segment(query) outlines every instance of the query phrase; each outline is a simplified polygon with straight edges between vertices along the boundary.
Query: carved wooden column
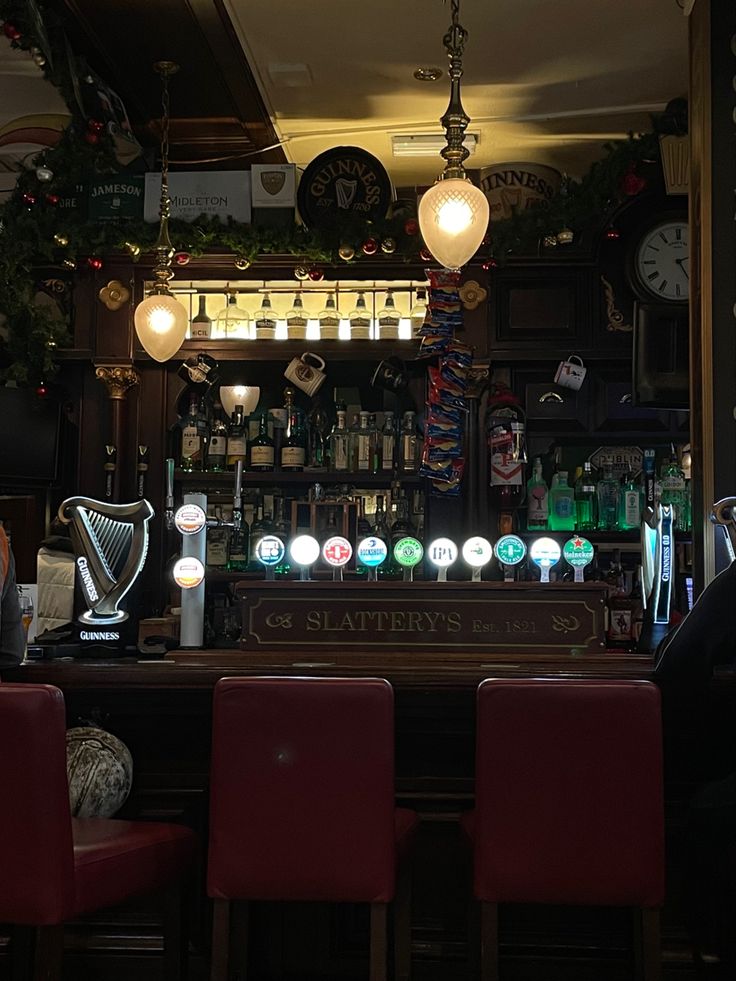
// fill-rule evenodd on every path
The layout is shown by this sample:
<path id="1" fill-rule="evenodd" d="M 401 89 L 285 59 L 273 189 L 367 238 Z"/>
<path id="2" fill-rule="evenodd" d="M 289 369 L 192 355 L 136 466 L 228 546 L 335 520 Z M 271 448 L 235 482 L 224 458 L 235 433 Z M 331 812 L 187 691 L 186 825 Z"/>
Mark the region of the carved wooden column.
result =
<path id="1" fill-rule="evenodd" d="M 104 462 L 105 472 L 105 497 L 117 503 L 120 497 L 120 472 L 125 444 L 124 435 L 124 426 L 127 421 L 123 406 L 130 388 L 139 384 L 140 378 L 135 368 L 129 365 L 96 365 L 95 377 L 106 385 L 110 408 L 110 442 L 105 445 L 106 458 Z"/>

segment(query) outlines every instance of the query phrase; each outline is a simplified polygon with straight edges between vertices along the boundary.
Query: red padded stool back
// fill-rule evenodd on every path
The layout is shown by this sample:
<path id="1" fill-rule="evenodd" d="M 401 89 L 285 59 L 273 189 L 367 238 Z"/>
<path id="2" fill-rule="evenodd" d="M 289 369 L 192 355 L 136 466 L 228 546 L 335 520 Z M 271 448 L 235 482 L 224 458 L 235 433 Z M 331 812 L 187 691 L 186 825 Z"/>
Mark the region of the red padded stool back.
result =
<path id="1" fill-rule="evenodd" d="M 664 836 L 660 704 L 658 688 L 647 681 L 485 680 L 478 689 L 474 886 L 477 898 L 489 902 L 588 904 L 655 907 L 664 899 Z"/>
<path id="2" fill-rule="evenodd" d="M 225 678 L 217 683 L 214 696 L 208 883 L 208 895 L 220 899 L 344 901 L 386 903 L 394 897 L 395 878 L 393 690 L 386 680 L 370 679 L 300 678 Z"/>
<path id="3" fill-rule="evenodd" d="M 3 804 L 0 810 L 0 922 L 56 923 L 68 917 L 74 910 L 75 897 L 73 843 L 65 757 L 65 709 L 62 693 L 53 686 L 3 683 L 0 687 L 0 782 Z"/>

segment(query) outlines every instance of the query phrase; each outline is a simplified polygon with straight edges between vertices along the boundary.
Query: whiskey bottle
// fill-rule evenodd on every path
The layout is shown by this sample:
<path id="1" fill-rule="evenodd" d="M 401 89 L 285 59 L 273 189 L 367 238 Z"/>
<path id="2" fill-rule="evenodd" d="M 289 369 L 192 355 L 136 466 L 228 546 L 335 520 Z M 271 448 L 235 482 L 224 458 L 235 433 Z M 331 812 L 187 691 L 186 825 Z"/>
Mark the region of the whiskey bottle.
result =
<path id="1" fill-rule="evenodd" d="M 378 338 L 382 340 L 397 340 L 399 337 L 400 315 L 395 306 L 392 292 L 389 290 L 386 295 L 385 305 L 379 312 L 377 316 L 378 328 Z"/>
<path id="2" fill-rule="evenodd" d="M 369 423 L 369 413 L 366 411 L 360 411 L 360 427 L 357 436 L 357 471 L 370 472 L 372 463 L 371 444 L 371 433 Z"/>
<path id="3" fill-rule="evenodd" d="M 214 405 L 213 419 L 211 430 L 207 463 L 208 470 L 219 472 L 226 470 L 227 452 L 228 430 L 221 403 L 217 400 Z"/>
<path id="4" fill-rule="evenodd" d="M 318 318 L 320 333 L 320 338 L 326 340 L 334 340 L 339 338 L 340 315 L 336 307 L 335 297 L 332 295 L 328 295 L 325 308 L 319 313 Z"/>
<path id="5" fill-rule="evenodd" d="M 358 296 L 355 309 L 349 314 L 350 334 L 350 338 L 354 340 L 361 339 L 370 339 L 371 333 L 371 316 L 366 306 L 365 297 L 363 292 L 358 292 Z"/>
<path id="6" fill-rule="evenodd" d="M 418 467 L 418 443 L 416 431 L 414 411 L 406 411 L 403 416 L 400 440 L 400 470 L 405 474 L 417 472 Z"/>
<path id="7" fill-rule="evenodd" d="M 280 466 L 282 470 L 292 472 L 303 471 L 305 464 L 305 446 L 303 430 L 301 423 L 301 414 L 299 409 L 292 407 L 290 413 L 281 449 Z"/>
<path id="8" fill-rule="evenodd" d="M 275 460 L 274 441 L 268 435 L 268 413 L 264 410 L 260 415 L 258 433 L 251 443 L 250 450 L 250 469 L 257 472 L 273 471 Z"/>
<path id="9" fill-rule="evenodd" d="M 269 294 L 265 293 L 260 307 L 256 313 L 255 318 L 255 333 L 256 339 L 261 339 L 272 340 L 276 337 L 277 318 L 271 306 Z"/>
<path id="10" fill-rule="evenodd" d="M 206 440 L 208 433 L 206 417 L 199 409 L 197 395 L 193 393 L 190 397 L 189 411 L 182 428 L 180 463 L 182 471 L 201 471 L 204 467 L 204 459 Z"/>
<path id="11" fill-rule="evenodd" d="M 420 287 L 417 291 L 416 300 L 410 311 L 410 324 L 412 337 L 415 338 L 419 336 L 419 332 L 424 324 L 427 313 L 427 308 L 426 289 Z"/>
<path id="12" fill-rule="evenodd" d="M 308 319 L 303 307 L 303 303 L 301 293 L 297 292 L 294 299 L 293 307 L 288 311 L 286 315 L 287 335 L 288 339 L 306 339 L 307 333 Z"/>
<path id="13" fill-rule="evenodd" d="M 193 317 L 191 322 L 190 337 L 193 339 L 210 339 L 212 330 L 212 319 L 207 315 L 206 308 L 206 295 L 200 295 L 198 299 L 199 303 L 198 313 Z"/>
<path id="14" fill-rule="evenodd" d="M 228 295 L 226 305 L 218 315 L 217 322 L 217 332 L 219 337 L 230 339 L 250 339 L 250 316 L 248 312 L 238 305 L 236 295 L 232 293 Z"/>
<path id="15" fill-rule="evenodd" d="M 329 451 L 330 469 L 337 472 L 349 470 L 349 437 L 346 420 L 346 406 L 342 403 L 337 404 L 337 420 L 329 436 Z"/>
<path id="16" fill-rule="evenodd" d="M 396 438 L 394 424 L 394 413 L 391 411 L 386 411 L 384 415 L 384 420 L 380 440 L 380 470 L 391 472 L 394 470 L 395 462 Z"/>
<path id="17" fill-rule="evenodd" d="M 234 470 L 238 461 L 241 461 L 245 467 L 246 455 L 246 439 L 244 423 L 244 409 L 243 405 L 236 405 L 232 417 L 228 433 L 227 454 L 227 469 Z"/>

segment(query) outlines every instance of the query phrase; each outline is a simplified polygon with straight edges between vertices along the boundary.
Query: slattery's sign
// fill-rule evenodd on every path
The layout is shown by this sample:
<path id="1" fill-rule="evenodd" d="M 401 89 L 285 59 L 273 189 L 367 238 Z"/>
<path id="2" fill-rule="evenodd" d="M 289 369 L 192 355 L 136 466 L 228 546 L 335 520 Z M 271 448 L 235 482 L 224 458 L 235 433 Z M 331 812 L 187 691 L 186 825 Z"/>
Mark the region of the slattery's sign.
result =
<path id="1" fill-rule="evenodd" d="M 461 655 L 465 653 L 521 652 L 558 654 L 597 653 L 604 651 L 604 588 L 599 584 L 574 584 L 433 582 L 413 583 L 379 581 L 375 583 L 301 582 L 242 583 L 237 588 L 242 607 L 241 649 L 255 653 L 267 650 L 324 651 L 365 651 L 412 650 Z"/>
<path id="2" fill-rule="evenodd" d="M 299 212 L 305 224 L 311 228 L 333 223 L 351 215 L 366 220 L 379 220 L 385 217 L 392 200 L 392 187 L 388 173 L 378 159 L 360 147 L 335 147 L 319 155 L 307 166 L 300 180 L 297 197 Z"/>

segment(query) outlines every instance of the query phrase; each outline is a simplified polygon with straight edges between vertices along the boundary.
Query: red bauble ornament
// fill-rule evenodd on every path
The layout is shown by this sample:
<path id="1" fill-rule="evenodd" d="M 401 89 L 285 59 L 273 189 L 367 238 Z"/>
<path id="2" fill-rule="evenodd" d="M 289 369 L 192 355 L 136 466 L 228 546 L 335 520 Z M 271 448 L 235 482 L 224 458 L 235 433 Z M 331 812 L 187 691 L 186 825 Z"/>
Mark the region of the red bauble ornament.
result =
<path id="1" fill-rule="evenodd" d="M 87 143 L 91 145 L 97 145 L 100 138 L 98 134 L 92 131 L 88 131 L 84 134 L 84 138 Z"/>
<path id="2" fill-rule="evenodd" d="M 418 234 L 419 230 L 419 224 L 417 220 L 413 218 L 405 220 L 404 227 L 404 233 L 410 236 L 414 236 Z"/>
<path id="3" fill-rule="evenodd" d="M 430 262 L 434 261 L 434 257 L 430 251 L 425 247 L 420 250 L 419 255 L 420 259 L 425 262 Z"/>
<path id="4" fill-rule="evenodd" d="M 29 206 L 35 205 L 36 201 L 36 196 L 29 192 L 24 192 L 22 195 L 22 199 L 25 204 Z"/>
<path id="5" fill-rule="evenodd" d="M 46 194 L 45 199 L 48 204 L 52 206 L 56 206 L 59 202 L 59 196 L 55 194 Z"/>
<path id="6" fill-rule="evenodd" d="M 494 258 L 490 258 L 482 263 L 482 269 L 487 272 L 488 272 L 498 267 L 498 262 Z"/>
<path id="7" fill-rule="evenodd" d="M 627 196 L 634 196 L 640 193 L 646 186 L 647 181 L 635 172 L 635 164 L 631 163 L 621 182 L 621 190 Z"/>
<path id="8" fill-rule="evenodd" d="M 616 240 L 620 239 L 621 235 L 620 231 L 614 227 L 610 227 L 606 230 L 605 235 L 606 239 L 611 240 Z"/>
<path id="9" fill-rule="evenodd" d="M 94 119 L 90 119 L 87 124 L 88 126 L 88 130 L 97 134 L 101 133 L 104 128 L 104 123 L 100 121 Z"/>
<path id="10" fill-rule="evenodd" d="M 45 399 L 48 393 L 47 388 L 43 382 L 36 387 L 35 392 L 36 396 L 40 399 Z"/>
<path id="11" fill-rule="evenodd" d="M 362 250 L 364 254 L 369 255 L 373 255 L 378 251 L 379 245 L 378 241 L 374 238 L 370 237 L 363 242 L 362 246 Z"/>
<path id="12" fill-rule="evenodd" d="M 20 31 L 10 22 L 4 22 L 2 27 L 4 35 L 11 40 L 16 41 L 20 39 L 21 35 Z"/>
<path id="13" fill-rule="evenodd" d="M 180 252 L 176 252 L 173 258 L 174 264 L 181 266 L 185 266 L 189 263 L 191 258 L 190 254 L 182 251 Z"/>
<path id="14" fill-rule="evenodd" d="M 317 268 L 313 268 L 309 270 L 308 276 L 310 280 L 314 282 L 318 282 L 322 281 L 324 277 L 324 273 L 322 269 Z"/>
<path id="15" fill-rule="evenodd" d="M 87 264 L 89 268 L 95 271 L 101 270 L 103 266 L 103 260 L 96 256 L 92 256 L 87 258 Z"/>

